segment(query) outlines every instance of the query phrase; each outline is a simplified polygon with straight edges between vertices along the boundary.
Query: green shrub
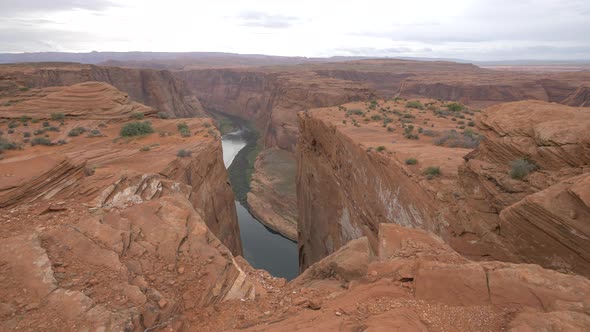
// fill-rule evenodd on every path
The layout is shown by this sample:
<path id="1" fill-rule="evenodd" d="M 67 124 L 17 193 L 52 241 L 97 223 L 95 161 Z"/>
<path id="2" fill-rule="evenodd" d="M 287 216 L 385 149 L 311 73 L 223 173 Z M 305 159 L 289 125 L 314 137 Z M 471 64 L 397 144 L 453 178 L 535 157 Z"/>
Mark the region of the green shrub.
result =
<path id="1" fill-rule="evenodd" d="M 1 153 L 6 150 L 14 150 L 18 148 L 18 146 L 16 143 L 8 141 L 7 139 L 1 138 L 0 139 L 0 153 Z"/>
<path id="2" fill-rule="evenodd" d="M 510 175 L 513 179 L 521 180 L 522 179 L 532 172 L 538 169 L 538 166 L 534 163 L 525 158 L 521 158 L 523 159 L 518 159 L 511 162 L 510 165 L 511 166 Z"/>
<path id="3" fill-rule="evenodd" d="M 64 120 L 65 119 L 65 115 L 63 113 L 59 113 L 60 112 L 56 113 L 52 113 L 51 116 L 51 120 L 58 121 Z"/>
<path id="4" fill-rule="evenodd" d="M 153 133 L 154 131 L 152 127 L 150 122 L 146 121 L 142 122 L 134 122 L 125 124 L 122 128 L 120 132 L 120 136 L 127 137 L 147 135 Z"/>
<path id="5" fill-rule="evenodd" d="M 41 145 L 50 146 L 54 144 L 48 139 L 44 137 L 36 137 L 31 141 L 31 145 L 33 146 L 37 145 Z"/>
<path id="6" fill-rule="evenodd" d="M 178 151 L 177 154 L 178 157 L 190 157 L 192 154 L 192 152 L 188 150 L 186 150 L 182 149 Z"/>
<path id="7" fill-rule="evenodd" d="M 441 173 L 440 167 L 436 166 L 429 166 L 423 171 L 424 175 L 431 176 L 431 177 L 435 176 L 439 176 Z"/>
<path id="8" fill-rule="evenodd" d="M 39 119 L 33 119 L 30 121 L 34 124 L 38 123 L 39 121 Z"/>
<path id="9" fill-rule="evenodd" d="M 406 159 L 405 162 L 406 165 L 414 165 L 418 163 L 418 160 L 414 158 L 408 158 L 410 159 Z"/>
<path id="10" fill-rule="evenodd" d="M 459 103 L 454 102 L 446 105 L 447 109 L 453 112 L 455 112 L 462 111 L 464 108 L 464 106 Z"/>
<path id="11" fill-rule="evenodd" d="M 424 110 L 424 105 L 419 101 L 415 100 L 417 101 L 409 101 L 406 103 L 406 107 L 409 108 L 413 108 L 422 110 L 423 108 Z"/>
<path id="12" fill-rule="evenodd" d="M 379 121 L 383 118 L 379 115 L 374 115 L 370 117 L 372 118 L 371 119 L 375 121 Z"/>
<path id="13" fill-rule="evenodd" d="M 68 136 L 73 137 L 74 137 L 78 136 L 87 131 L 84 127 L 76 127 L 69 131 Z"/>
<path id="14" fill-rule="evenodd" d="M 189 127 L 186 123 L 183 122 L 178 124 L 177 127 L 182 137 L 187 137 L 191 136 L 191 133 Z"/>
<path id="15" fill-rule="evenodd" d="M 19 123 L 15 121 L 13 121 L 8 124 L 8 128 L 13 129 L 11 128 L 15 128 L 19 126 Z"/>
<path id="16" fill-rule="evenodd" d="M 87 135 L 88 138 L 100 137 L 104 136 L 101 132 L 101 131 L 97 129 L 92 129 Z"/>
<path id="17" fill-rule="evenodd" d="M 170 115 L 164 112 L 158 112 L 158 117 L 161 119 L 169 119 L 170 117 Z"/>
<path id="18" fill-rule="evenodd" d="M 137 120 L 141 120 L 144 119 L 144 113 L 142 112 L 133 112 L 130 117 Z"/>
<path id="19" fill-rule="evenodd" d="M 385 146 L 379 146 L 374 149 L 378 152 L 381 152 L 386 150 Z"/>
<path id="20" fill-rule="evenodd" d="M 53 126 L 49 126 L 51 127 L 48 127 L 42 130 L 47 131 L 51 131 L 58 132 L 60 131 L 58 127 Z"/>
<path id="21" fill-rule="evenodd" d="M 29 116 L 23 115 L 19 118 L 19 121 L 23 122 L 23 123 L 28 121 L 31 118 L 27 117 Z"/>
<path id="22" fill-rule="evenodd" d="M 405 114 L 404 113 L 403 118 L 410 119 L 416 118 L 415 117 L 415 116 L 411 114 Z"/>

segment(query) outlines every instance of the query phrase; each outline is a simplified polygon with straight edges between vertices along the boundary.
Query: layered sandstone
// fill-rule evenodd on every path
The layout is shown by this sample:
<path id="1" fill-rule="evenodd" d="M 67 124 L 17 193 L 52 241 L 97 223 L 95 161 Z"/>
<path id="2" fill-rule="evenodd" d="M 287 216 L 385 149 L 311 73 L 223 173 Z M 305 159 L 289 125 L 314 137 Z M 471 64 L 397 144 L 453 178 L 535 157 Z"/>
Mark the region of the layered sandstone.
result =
<path id="1" fill-rule="evenodd" d="M 475 262 L 466 259 L 454 251 L 441 239 L 423 230 L 406 228 L 393 224 L 380 224 L 376 250 L 372 249 L 367 238 L 363 237 L 351 241 L 337 251 L 314 264 L 302 275 L 287 284 L 278 283 L 263 272 L 247 269 L 246 273 L 261 285 L 261 291 L 253 301 L 221 303 L 216 309 L 216 319 L 212 320 L 203 315 L 192 317 L 191 328 L 202 330 L 291 331 L 351 331 L 366 330 L 389 331 L 530 331 L 538 329 L 584 331 L 590 327 L 590 313 L 589 309 L 590 281 L 584 277 L 564 274 L 529 264 L 512 264 L 495 261 L 487 262 Z"/>
<path id="2" fill-rule="evenodd" d="M 152 107 L 171 116 L 184 117 L 202 116 L 205 114 L 200 103 L 187 88 L 185 84 L 168 71 L 111 67 L 104 67 L 89 65 L 60 63 L 56 64 L 46 63 L 39 64 L 15 65 L 0 65 L 0 84 L 6 87 L 2 92 L 8 91 L 14 100 L 18 100 L 21 94 L 25 99 L 28 94 L 27 88 L 42 88 L 56 86 L 66 86 L 89 81 L 97 81 L 107 83 L 128 94 L 132 100 Z M 19 88 L 24 90 L 19 93 Z"/>
<path id="3" fill-rule="evenodd" d="M 2 138 L 19 145 L 20 149 L 3 151 L 0 161 L 1 182 L 0 189 L 0 239 L 0 275 L 3 285 L 0 289 L 0 324 L 4 329 L 47 330 L 143 330 L 169 324 L 178 320 L 179 315 L 202 310 L 222 301 L 255 298 L 255 288 L 233 256 L 242 253 L 232 190 L 228 183 L 217 132 L 212 131 L 210 119 L 161 120 L 149 116 L 157 112 L 151 108 L 129 101 L 122 92 L 104 83 L 90 82 L 67 87 L 29 91 L 33 96 L 13 106 L 2 106 L 3 125 L 14 122 L 17 115 L 31 116 L 10 133 L 6 131 Z M 138 137 L 118 137 L 123 124 L 138 121 L 130 118 L 128 111 L 141 112 L 151 124 L 155 133 Z M 24 134 L 45 128 L 39 118 L 57 129 L 33 135 L 57 144 L 30 146 Z M 61 101 L 64 120 L 49 120 Z M 190 134 L 181 136 L 176 128 L 183 121 L 189 128 Z M 87 132 L 69 136 L 74 128 L 85 128 Z M 187 152 L 177 157 L 180 148 Z M 30 105 L 21 113 L 21 105 Z"/>
<path id="4" fill-rule="evenodd" d="M 356 238 L 367 236 L 371 245 L 375 248 L 379 223 L 394 223 L 408 227 L 422 228 L 440 236 L 462 255 L 479 260 L 494 259 L 508 261 L 537 263 L 549 268 L 588 274 L 589 261 L 585 254 L 589 248 L 587 224 L 589 208 L 587 197 L 589 110 L 533 101 L 504 104 L 490 108 L 475 119 L 470 111 L 454 112 L 446 110 L 445 106 L 431 100 L 427 110 L 408 109 L 404 103 L 382 102 L 372 110 L 370 104 L 348 104 L 343 107 L 319 109 L 300 114 L 301 136 L 298 151 L 298 186 L 300 266 L 302 270 Z M 510 162 L 523 158 L 535 164 L 536 170 L 521 180 L 510 178 Z M 466 131 L 457 123 L 464 117 L 462 122 L 477 126 Z M 384 116 L 394 119 L 390 124 L 382 124 Z M 408 138 L 408 125 L 414 126 L 409 132 L 418 136 Z M 429 167 L 439 167 L 428 177 Z"/>

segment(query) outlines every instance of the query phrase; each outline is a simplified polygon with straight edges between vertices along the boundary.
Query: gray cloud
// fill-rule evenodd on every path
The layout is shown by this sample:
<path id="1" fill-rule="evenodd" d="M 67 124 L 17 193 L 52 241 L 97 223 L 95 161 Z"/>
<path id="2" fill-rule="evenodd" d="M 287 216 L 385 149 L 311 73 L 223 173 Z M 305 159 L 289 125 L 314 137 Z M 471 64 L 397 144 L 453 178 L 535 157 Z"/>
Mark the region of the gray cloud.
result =
<path id="1" fill-rule="evenodd" d="M 475 2 L 464 11 L 455 17 L 442 18 L 438 21 L 407 24 L 391 24 L 389 29 L 377 31 L 365 30 L 354 35 L 387 38 L 395 41 L 409 41 L 435 44 L 456 43 L 471 43 L 501 41 L 563 42 L 578 42 L 590 44 L 590 26 L 589 21 L 590 1 L 584 0 L 538 1 L 520 1 L 497 0 L 493 1 L 481 1 Z"/>
<path id="2" fill-rule="evenodd" d="M 274 28 L 287 28 L 300 23 L 301 19 L 297 17 L 292 16 L 278 15 L 274 15 L 262 12 L 253 12 L 245 12 L 240 14 L 235 18 L 239 21 L 239 25 L 251 27 Z"/>
<path id="3" fill-rule="evenodd" d="M 0 3 L 0 15 L 7 17 L 8 15 L 19 14 L 37 13 L 46 12 L 63 11 L 75 9 L 82 9 L 99 11 L 116 5 L 110 0 L 25 0 L 2 0 Z"/>

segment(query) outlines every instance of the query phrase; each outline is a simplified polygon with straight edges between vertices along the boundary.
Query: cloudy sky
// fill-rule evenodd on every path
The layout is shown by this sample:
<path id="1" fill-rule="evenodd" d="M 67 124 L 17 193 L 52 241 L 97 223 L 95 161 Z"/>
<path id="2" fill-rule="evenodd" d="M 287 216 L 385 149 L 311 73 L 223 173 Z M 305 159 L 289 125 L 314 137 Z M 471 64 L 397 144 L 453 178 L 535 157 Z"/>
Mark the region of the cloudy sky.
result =
<path id="1" fill-rule="evenodd" d="M 135 0 L 0 0 L 0 52 L 70 51 L 74 52 L 99 51 L 212 51 L 259 54 L 304 56 L 362 55 L 369 56 L 407 56 L 460 58 L 474 60 L 550 59 L 590 59 L 590 0 L 483 0 L 475 1 L 444 0 L 364 0 L 360 1 L 302 0 L 288 2 L 277 0 L 219 0 L 197 1 L 168 0 L 164 1 Z"/>

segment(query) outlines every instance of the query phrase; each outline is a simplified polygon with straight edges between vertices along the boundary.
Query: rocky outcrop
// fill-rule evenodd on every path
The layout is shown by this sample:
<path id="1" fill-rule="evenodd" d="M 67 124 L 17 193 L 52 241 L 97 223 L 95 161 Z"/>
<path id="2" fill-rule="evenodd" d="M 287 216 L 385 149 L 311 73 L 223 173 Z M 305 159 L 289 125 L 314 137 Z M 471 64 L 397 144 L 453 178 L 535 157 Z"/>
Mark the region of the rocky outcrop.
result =
<path id="1" fill-rule="evenodd" d="M 586 226 L 590 210 L 590 205 L 585 197 L 589 189 L 588 177 L 590 130 L 590 111 L 585 108 L 576 108 L 533 101 L 527 101 L 500 105 L 489 108 L 479 119 L 478 125 L 484 130 L 487 138 L 478 149 L 466 156 L 466 163 L 459 171 L 471 204 L 479 211 L 494 212 L 487 217 L 490 223 L 496 225 L 498 232 L 507 239 L 512 248 L 524 261 L 537 263 L 547 267 L 589 275 L 590 260 L 586 253 L 590 247 L 590 232 Z M 536 170 L 521 180 L 510 178 L 510 165 L 516 160 L 524 160 Z"/>
<path id="2" fill-rule="evenodd" d="M 536 263 L 548 268 L 588 275 L 589 262 L 587 257 L 590 235 L 585 224 L 590 210 L 584 193 L 588 191 L 587 179 L 588 151 L 588 110 L 535 101 L 528 101 L 492 106 L 478 117 L 476 136 L 486 136 L 474 151 L 460 147 L 461 142 L 454 141 L 455 148 L 447 147 L 440 137 L 447 139 L 452 136 L 444 127 L 453 122 L 429 112 L 406 110 L 397 114 L 388 110 L 404 107 L 390 102 L 381 103 L 372 111 L 367 105 L 349 104 L 339 108 L 316 109 L 300 115 L 301 136 L 298 148 L 298 186 L 300 266 L 302 270 L 356 238 L 366 236 L 375 250 L 379 223 L 390 223 L 424 229 L 440 236 L 462 255 L 477 260 L 495 259 L 504 261 Z M 394 120 L 390 130 L 383 128 L 380 123 L 383 116 L 410 120 L 416 126 L 431 126 L 427 136 L 435 136 L 433 140 L 417 133 L 417 141 L 406 139 Z M 511 162 L 519 159 L 534 166 L 531 174 L 520 180 L 511 178 Z M 436 175 L 426 176 L 429 167 L 437 167 Z M 366 115 L 354 116 L 354 109 L 362 110 Z"/>
<path id="3" fill-rule="evenodd" d="M 0 278 L 3 282 L 0 292 L 0 325 L 3 329 L 48 330 L 143 330 L 175 323 L 179 329 L 186 316 L 225 301 L 255 299 L 255 287 L 233 255 L 242 253 L 233 195 L 223 163 L 218 133 L 212 133 L 210 119 L 184 119 L 190 133 L 181 136 L 176 129 L 181 120 L 165 120 L 150 118 L 151 112 L 144 113 L 156 133 L 135 137 L 118 137 L 123 125 L 130 122 L 127 105 L 112 99 L 113 107 L 108 108 L 108 93 L 103 99 L 89 98 L 86 105 L 55 97 L 68 96 L 79 87 L 69 87 L 45 95 L 53 103 L 64 101 L 64 119 L 56 121 L 56 130 L 48 131 L 46 139 L 51 142 L 62 140 L 60 144 L 26 146 L 24 131 L 42 128 L 42 123 L 29 120 L 7 136 L 22 148 L 4 152 L 0 165 L 3 181 L 0 187 L 0 267 Z M 34 95 L 22 103 L 34 102 L 42 106 L 46 90 L 30 92 Z M 43 115 L 40 108 L 29 113 L 35 119 L 49 119 L 53 109 L 46 109 Z M 68 135 L 70 128 L 82 128 L 94 135 Z M 81 86 L 104 87 L 106 92 L 115 89 L 100 83 L 88 83 Z M 18 113 L 15 106 L 8 106 L 7 114 Z M 177 156 L 179 149 L 186 151 Z"/>
<path id="4" fill-rule="evenodd" d="M 250 303 L 241 304 L 239 311 L 243 317 L 233 322 L 230 317 L 235 308 L 224 302 L 217 313 L 226 319 L 210 328 L 216 330 L 229 329 L 255 331 L 366 330 L 451 331 L 526 331 L 544 329 L 551 331 L 563 328 L 578 331 L 587 330 L 590 325 L 588 303 L 590 292 L 590 281 L 584 277 L 564 274 L 529 264 L 513 264 L 494 261 L 476 262 L 468 260 L 452 250 L 443 240 L 423 230 L 406 228 L 393 224 L 380 224 L 376 250 L 371 249 L 368 239 L 364 237 L 351 241 L 334 253 L 314 264 L 298 278 L 283 286 L 272 285 L 272 291 Z"/>
<path id="5" fill-rule="evenodd" d="M 201 116 L 205 114 L 200 103 L 187 88 L 183 82 L 174 77 L 171 72 L 146 69 L 137 69 L 74 64 L 49 64 L 23 65 L 8 65 L 0 67 L 0 81 L 9 81 L 16 82 L 21 86 L 32 88 L 42 88 L 54 86 L 66 86 L 91 81 L 97 81 L 107 83 L 128 94 L 132 100 L 152 107 L 162 112 L 179 117 L 188 117 Z"/>

